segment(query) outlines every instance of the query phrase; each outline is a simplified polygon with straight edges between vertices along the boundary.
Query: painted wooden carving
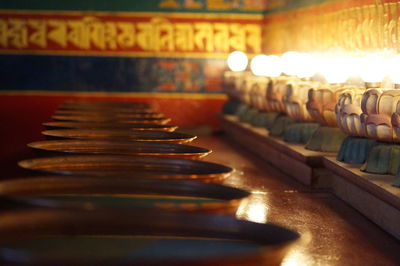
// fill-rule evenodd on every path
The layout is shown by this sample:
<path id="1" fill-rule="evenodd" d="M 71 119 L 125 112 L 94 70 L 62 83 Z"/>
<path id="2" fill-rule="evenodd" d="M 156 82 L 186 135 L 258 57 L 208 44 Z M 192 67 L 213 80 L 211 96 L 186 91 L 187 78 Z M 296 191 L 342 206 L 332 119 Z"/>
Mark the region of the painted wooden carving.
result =
<path id="1" fill-rule="evenodd" d="M 362 98 L 366 88 L 354 87 L 350 87 L 340 95 L 337 103 L 335 109 L 337 123 L 340 129 L 347 135 L 352 136 L 365 137 L 365 129 L 361 122 L 361 117 L 362 113 L 361 104 Z"/>
<path id="2" fill-rule="evenodd" d="M 286 113 L 285 103 L 284 105 L 283 99 L 286 94 L 287 83 L 290 79 L 287 77 L 282 76 L 275 78 L 271 78 L 271 80 L 268 85 L 267 92 L 267 96 L 266 94 L 268 105 L 270 110 L 269 111 L 281 113 Z"/>
<path id="3" fill-rule="evenodd" d="M 309 90 L 313 88 L 316 89 L 320 87 L 320 83 L 316 82 L 294 81 L 288 81 L 286 88 L 286 93 L 283 98 L 283 101 L 285 105 L 287 115 L 295 121 L 300 122 L 310 122 L 314 121 L 307 109 L 306 105 L 308 100 Z"/>
<path id="4" fill-rule="evenodd" d="M 398 129 L 397 108 L 400 98 L 400 90 L 393 90 L 371 89 L 364 93 L 361 106 L 363 113 L 361 117 L 361 121 L 365 129 L 366 137 L 382 141 L 391 142 L 395 141 L 399 142 L 394 132 Z"/>
<path id="5" fill-rule="evenodd" d="M 267 90 L 268 84 L 270 80 L 266 77 L 254 76 L 253 79 L 252 86 L 250 90 L 252 101 L 252 106 L 256 108 L 257 110 L 262 111 L 267 111 L 269 110 L 268 103 L 266 97 Z"/>
<path id="6" fill-rule="evenodd" d="M 339 96 L 347 89 L 341 86 L 324 84 L 319 89 L 313 89 L 309 90 L 308 101 L 306 106 L 313 120 L 319 123 L 324 126 L 329 126 L 336 127 L 337 125 L 335 110 L 336 103 L 338 102 Z"/>
<path id="7" fill-rule="evenodd" d="M 223 75 L 224 75 L 223 80 L 223 88 L 225 93 L 231 98 L 236 98 L 235 95 L 235 80 L 237 75 L 236 74 L 235 76 L 236 72 L 230 71 L 225 71 Z"/>
<path id="8" fill-rule="evenodd" d="M 237 79 L 236 86 L 239 92 L 241 101 L 248 106 L 254 107 L 253 104 L 253 99 L 252 95 L 251 90 L 255 81 L 253 75 L 249 72 L 243 72 L 243 74 L 241 78 Z"/>

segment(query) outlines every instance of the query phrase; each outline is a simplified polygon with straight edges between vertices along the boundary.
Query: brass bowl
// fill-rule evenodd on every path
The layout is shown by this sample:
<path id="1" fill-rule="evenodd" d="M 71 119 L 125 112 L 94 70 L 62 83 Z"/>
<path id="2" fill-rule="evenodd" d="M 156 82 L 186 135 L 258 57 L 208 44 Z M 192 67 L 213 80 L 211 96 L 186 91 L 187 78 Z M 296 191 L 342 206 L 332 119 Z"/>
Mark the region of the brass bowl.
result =
<path id="1" fill-rule="evenodd" d="M 59 106 L 58 110 L 73 111 L 86 111 L 105 112 L 103 111 L 114 112 L 154 112 L 154 109 L 150 105 L 144 104 L 137 104 L 127 103 L 115 102 L 111 103 L 107 102 L 67 102 Z"/>
<path id="2" fill-rule="evenodd" d="M 111 101 L 67 101 L 60 105 L 60 108 L 69 107 L 72 109 L 77 108 L 85 108 L 89 109 L 94 108 L 94 109 L 105 108 L 129 108 L 136 109 L 145 108 L 149 108 L 152 106 L 147 103 L 139 102 L 131 102 Z"/>
<path id="3" fill-rule="evenodd" d="M 64 130 L 51 130 L 43 131 L 42 134 L 49 138 L 56 139 L 76 139 L 109 140 L 132 141 L 145 141 L 164 142 L 181 143 L 185 143 L 190 142 L 197 137 L 192 135 L 177 132 L 155 131 L 131 130 L 92 129 L 66 129 Z"/>
<path id="4" fill-rule="evenodd" d="M 170 157 L 188 159 L 200 159 L 212 152 L 207 149 L 199 147 L 172 143 L 150 142 L 137 141 L 137 142 L 97 140 L 50 140 L 48 141 L 41 141 L 28 144 L 29 147 L 38 151 L 39 153 L 47 155 L 52 154 L 58 155 L 67 154 L 97 154 L 120 155 L 154 156 Z"/>
<path id="5" fill-rule="evenodd" d="M 122 265 L 230 265 L 279 265 L 292 243 L 299 238 L 298 233 L 273 224 L 264 224 L 241 220 L 229 215 L 214 215 L 202 213 L 153 210 L 146 211 L 142 210 L 125 211 L 117 210 L 95 210 L 91 211 L 71 209 L 50 209 L 46 208 L 5 212 L 0 214 L 0 258 L 2 264 L 19 263 L 41 265 Z"/>
<path id="6" fill-rule="evenodd" d="M 79 110 L 57 110 L 54 115 L 57 116 L 74 116 L 72 117 L 79 116 L 100 117 L 104 117 L 118 119 L 122 119 L 147 118 L 162 118 L 165 116 L 162 114 L 157 112 L 143 111 L 133 111 L 127 112 L 128 111 L 99 110 L 94 110 L 96 111 L 88 110 L 90 111 L 83 110 L 85 111 Z"/>
<path id="7" fill-rule="evenodd" d="M 171 118 L 157 117 L 148 117 L 145 115 L 140 115 L 132 117 L 126 117 L 108 116 L 98 115 L 94 116 L 80 115 L 53 115 L 52 118 L 57 121 L 65 121 L 88 122 L 107 122 L 130 123 L 144 123 L 161 124 L 165 124 L 171 121 Z"/>
<path id="8" fill-rule="evenodd" d="M 73 175 L 121 177 L 137 177 L 163 179 L 193 179 L 218 182 L 223 180 L 233 172 L 233 168 L 219 164 L 208 162 L 193 160 L 147 156 L 133 156 L 111 155 L 72 155 L 70 156 L 62 156 L 25 160 L 18 162 L 19 166 L 23 168 L 46 173 L 68 175 Z"/>
<path id="9" fill-rule="evenodd" d="M 0 199 L 8 198 L 19 204 L 56 208 L 78 208 L 82 209 L 119 208 L 157 208 L 173 210 L 196 211 L 209 211 L 221 213 L 235 213 L 242 199 L 250 195 L 247 191 L 219 184 L 200 182 L 189 180 L 176 180 L 109 178 L 77 176 L 40 176 L 42 177 L 22 178 L 0 181 Z"/>
<path id="10" fill-rule="evenodd" d="M 48 129 L 127 129 L 136 130 L 167 131 L 172 132 L 176 130 L 177 126 L 172 125 L 168 125 L 143 123 L 112 123 L 90 122 L 79 122 L 57 121 L 51 121 L 53 122 L 48 122 L 41 124 Z"/>

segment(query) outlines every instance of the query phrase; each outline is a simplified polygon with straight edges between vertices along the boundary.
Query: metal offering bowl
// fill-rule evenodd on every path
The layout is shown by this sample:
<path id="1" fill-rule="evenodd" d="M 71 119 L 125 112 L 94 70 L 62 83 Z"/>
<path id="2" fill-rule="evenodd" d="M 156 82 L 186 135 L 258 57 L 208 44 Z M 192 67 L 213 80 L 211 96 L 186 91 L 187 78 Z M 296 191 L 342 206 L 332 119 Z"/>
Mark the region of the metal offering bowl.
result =
<path id="1" fill-rule="evenodd" d="M 149 179 L 106 178 L 96 177 L 74 176 L 45 176 L 41 177 L 22 178 L 0 181 L 0 196 L 5 196 L 21 204 L 54 208 L 67 207 L 92 210 L 103 208 L 157 208 L 173 210 L 198 211 L 211 211 L 221 213 L 235 213 L 242 199 L 250 195 L 247 191 L 223 185 L 189 180 L 171 180 Z"/>
<path id="2" fill-rule="evenodd" d="M 139 102 L 131 102 L 109 101 L 105 101 L 107 102 L 101 101 L 67 101 L 60 105 L 60 108 L 68 107 L 75 108 L 131 108 L 136 109 L 145 108 L 149 108 L 152 106 L 147 103 Z"/>
<path id="3" fill-rule="evenodd" d="M 131 130 L 92 129 L 66 129 L 64 130 L 51 130 L 43 131 L 42 134 L 49 138 L 56 139 L 82 139 L 103 140 L 138 141 L 146 141 L 163 142 L 182 143 L 186 143 L 190 142 L 197 137 L 192 135 L 177 132 L 155 131 Z"/>
<path id="4" fill-rule="evenodd" d="M 52 118 L 57 121 L 65 121 L 88 122 L 107 122 L 130 123 L 144 123 L 161 124 L 165 124 L 171 121 L 171 118 L 157 117 L 148 117 L 145 115 L 138 115 L 131 117 L 106 116 L 104 115 L 90 115 L 92 116 L 84 115 L 53 115 Z"/>
<path id="5" fill-rule="evenodd" d="M 93 111 L 69 110 L 59 110 L 55 112 L 56 117 L 57 116 L 74 116 L 72 117 L 78 116 L 99 117 L 103 117 L 119 119 L 123 119 L 146 118 L 160 118 L 164 117 L 164 115 L 160 113 L 154 112 L 144 111 L 122 112 L 124 111 L 109 111 L 105 110 Z"/>
<path id="6" fill-rule="evenodd" d="M 20 161 L 19 166 L 23 168 L 47 173 L 69 175 L 73 175 L 121 177 L 143 177 L 161 179 L 195 179 L 199 180 L 220 182 L 232 173 L 233 169 L 224 165 L 208 162 L 193 160 L 147 156 L 87 155 L 73 155 L 69 156 L 63 156 L 33 159 Z"/>
<path id="7" fill-rule="evenodd" d="M 52 154 L 60 155 L 60 153 L 69 154 L 97 154 L 120 155 L 152 156 L 171 157 L 189 159 L 200 159 L 212 152 L 207 149 L 199 147 L 172 143 L 150 142 L 136 141 L 138 142 L 128 141 L 118 141 L 96 140 L 50 140 L 48 141 L 41 141 L 28 144 L 29 147 L 38 151 L 39 153 L 47 155 Z"/>
<path id="8" fill-rule="evenodd" d="M 290 246 L 299 237 L 297 233 L 277 225 L 256 223 L 237 219 L 232 216 L 187 212 L 182 212 L 155 210 L 142 211 L 100 210 L 89 211 L 72 209 L 57 210 L 51 209 L 32 209 L 26 210 L 4 212 L 0 214 L 0 259 L 4 264 L 13 263 L 20 263 L 44 265 L 93 265 L 99 263 L 109 265 L 123 264 L 132 265 L 169 265 L 174 264 L 189 265 L 279 265 Z"/>
<path id="9" fill-rule="evenodd" d="M 57 121 L 53 121 L 51 122 L 46 122 L 41 125 L 45 126 L 48 129 L 120 129 L 143 130 L 150 130 L 167 131 L 172 132 L 176 130 L 178 126 L 171 125 L 167 125 L 144 123 L 112 123 L 90 122 L 79 122 Z"/>

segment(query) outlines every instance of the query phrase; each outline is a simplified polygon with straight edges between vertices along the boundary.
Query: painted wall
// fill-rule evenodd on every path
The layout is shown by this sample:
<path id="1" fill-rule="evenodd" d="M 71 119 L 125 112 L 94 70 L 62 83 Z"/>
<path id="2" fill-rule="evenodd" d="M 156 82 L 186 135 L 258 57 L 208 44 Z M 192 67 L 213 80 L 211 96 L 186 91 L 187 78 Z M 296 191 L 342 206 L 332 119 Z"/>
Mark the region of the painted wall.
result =
<path id="1" fill-rule="evenodd" d="M 172 123 L 181 126 L 219 126 L 215 116 L 225 99 L 221 89 L 221 79 L 227 54 L 234 50 L 244 50 L 250 53 L 259 53 L 261 49 L 261 26 L 266 1 L 256 0 L 231 1 L 209 0 L 205 1 L 191 0 L 150 0 L 142 1 L 120 0 L 80 0 L 56 1 L 28 0 L 0 1 L 0 166 L 5 172 L 5 176 L 23 175 L 16 165 L 16 161 L 33 156 L 25 144 L 41 139 L 42 122 L 51 120 L 51 115 L 60 103 L 66 100 L 77 99 L 139 101 L 150 102 L 168 117 L 173 117 Z"/>
<path id="2" fill-rule="evenodd" d="M 0 89 L 18 91 L 23 90 L 66 91 L 153 92 L 170 92 L 221 93 L 220 81 L 225 64 L 224 60 L 229 52 L 235 50 L 241 50 L 253 53 L 261 53 L 261 28 L 260 1 L 240 1 L 236 6 L 232 6 L 233 1 L 118 1 L 102 1 L 98 4 L 91 1 L 66 1 L 57 7 L 53 1 L 32 1 L 25 5 L 17 4 L 22 1 L 10 1 L 4 5 L 0 15 L 0 60 L 4 63 L 0 73 L 0 77 L 3 82 Z M 234 15 L 225 12 L 236 10 L 240 12 Z"/>

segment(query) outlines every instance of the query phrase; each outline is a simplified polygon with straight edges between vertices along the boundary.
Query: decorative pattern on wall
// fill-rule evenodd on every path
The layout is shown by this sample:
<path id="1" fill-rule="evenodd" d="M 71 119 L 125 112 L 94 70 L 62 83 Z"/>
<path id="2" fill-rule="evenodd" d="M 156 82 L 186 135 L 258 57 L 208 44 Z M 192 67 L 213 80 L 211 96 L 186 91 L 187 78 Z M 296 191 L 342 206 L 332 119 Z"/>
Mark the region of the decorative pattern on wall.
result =
<path id="1" fill-rule="evenodd" d="M 337 48 L 353 51 L 361 50 L 366 51 L 385 49 L 392 49 L 399 52 L 400 46 L 399 38 L 400 32 L 400 1 L 388 0 L 334 0 L 301 8 L 269 14 L 265 17 L 263 39 L 263 50 L 268 53 L 279 53 L 291 50 L 302 51 L 324 51 Z"/>
<path id="2" fill-rule="evenodd" d="M 151 13 L 96 13 L 68 12 L 33 12 L 0 12 L 0 52 L 30 53 L 72 55 L 130 56 L 166 57 L 217 58 L 226 58 L 228 52 L 235 50 L 247 51 L 249 53 L 261 53 L 261 17 L 256 15 L 239 15 L 233 16 L 221 14 Z"/>
<path id="3" fill-rule="evenodd" d="M 225 66 L 225 59 L 229 52 L 239 50 L 252 54 L 261 53 L 261 46 L 263 11 L 267 5 L 266 0 L 162 0 L 128 1 L 124 0 L 98 1 L 73 0 L 65 1 L 3 1 L 0 5 L 0 77 L 1 81 L 0 90 L 8 94 L 13 92 L 17 93 L 26 91 L 98 92 L 194 93 L 211 94 L 222 93 L 222 72 Z"/>

